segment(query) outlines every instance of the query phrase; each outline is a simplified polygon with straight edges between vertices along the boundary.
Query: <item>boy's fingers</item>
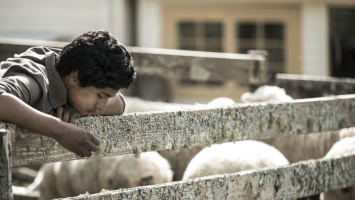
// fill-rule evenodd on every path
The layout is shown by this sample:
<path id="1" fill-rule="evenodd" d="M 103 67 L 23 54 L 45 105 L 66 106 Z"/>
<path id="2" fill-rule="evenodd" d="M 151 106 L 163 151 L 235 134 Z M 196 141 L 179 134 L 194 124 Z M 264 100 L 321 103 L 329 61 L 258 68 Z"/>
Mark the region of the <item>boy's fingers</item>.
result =
<path id="1" fill-rule="evenodd" d="M 71 114 L 69 121 L 67 122 L 74 124 L 76 117 L 72 115 Z"/>
<path id="2" fill-rule="evenodd" d="M 99 146 L 100 142 L 99 140 L 95 135 L 91 134 L 91 141 L 97 146 Z"/>
<path id="3" fill-rule="evenodd" d="M 81 151 L 86 157 L 90 157 L 92 154 L 90 150 L 88 149 L 82 149 Z"/>
<path id="4" fill-rule="evenodd" d="M 85 156 L 82 152 L 78 151 L 80 152 L 75 152 L 76 155 L 80 157 L 84 157 Z"/>
<path id="5" fill-rule="evenodd" d="M 70 117 L 71 117 L 69 112 L 64 112 L 62 116 L 62 120 L 66 122 L 69 122 Z"/>
<path id="6" fill-rule="evenodd" d="M 98 150 L 98 146 L 94 145 L 96 144 L 90 143 L 92 144 L 89 144 L 87 148 L 88 148 L 88 150 L 95 152 Z"/>
<path id="7" fill-rule="evenodd" d="M 64 107 L 60 106 L 56 109 L 56 114 L 57 118 L 62 119 L 63 115 L 63 108 Z"/>
<path id="8" fill-rule="evenodd" d="M 73 125 L 74 123 L 76 118 L 80 116 L 79 115 L 77 112 L 71 112 L 70 114 L 70 118 L 68 122 L 72 123 Z"/>

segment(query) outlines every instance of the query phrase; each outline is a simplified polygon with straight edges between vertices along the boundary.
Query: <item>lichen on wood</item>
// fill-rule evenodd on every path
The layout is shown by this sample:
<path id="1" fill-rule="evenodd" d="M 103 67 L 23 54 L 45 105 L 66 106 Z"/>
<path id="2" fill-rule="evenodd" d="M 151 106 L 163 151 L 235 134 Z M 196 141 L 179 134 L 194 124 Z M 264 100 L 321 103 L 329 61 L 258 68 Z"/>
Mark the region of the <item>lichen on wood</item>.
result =
<path id="1" fill-rule="evenodd" d="M 94 153 L 93 157 L 129 154 L 135 154 L 138 158 L 140 152 L 168 149 L 177 150 L 181 148 L 187 148 L 231 141 L 268 138 L 284 135 L 306 134 L 316 132 L 338 130 L 345 127 L 355 126 L 355 111 L 353 107 L 355 95 L 342 95 L 344 96 L 327 97 L 293 101 L 286 103 L 265 103 L 237 104 L 227 107 L 215 108 L 189 109 L 167 112 L 130 113 L 119 116 L 92 116 L 76 119 L 76 125 L 90 131 L 100 139 L 100 144 L 98 152 Z M 12 133 L 13 155 L 13 166 L 19 166 L 66 160 L 77 159 L 75 155 L 62 148 L 55 140 L 42 136 L 8 123 L 1 123 L 0 128 L 7 128 Z"/>
<path id="2" fill-rule="evenodd" d="M 355 176 L 353 176 L 353 170 L 355 166 L 355 154 L 333 159 L 321 159 L 304 161 L 285 166 L 281 166 L 276 168 L 269 168 L 245 171 L 237 173 L 217 175 L 162 184 L 109 191 L 95 194 L 75 197 L 70 198 L 77 200 L 83 199 L 88 200 L 111 199 L 127 199 L 131 200 L 146 199 L 189 199 L 194 200 L 211 199 L 271 199 L 295 199 L 314 195 L 325 191 L 347 187 L 355 185 Z"/>
<path id="3" fill-rule="evenodd" d="M 164 78 L 171 77 L 188 80 L 193 80 L 202 82 L 211 81 L 220 81 L 231 80 L 235 81 L 240 85 L 245 86 L 250 84 L 249 75 L 249 71 L 251 66 L 255 65 L 255 62 L 260 63 L 265 63 L 265 57 L 261 55 L 235 54 L 229 53 L 220 53 L 196 51 L 170 50 L 166 49 L 157 49 L 147 48 L 131 47 L 130 50 L 135 63 L 135 67 L 140 75 L 152 75 L 164 77 Z M 259 84 L 266 84 L 264 80 L 258 80 L 267 74 L 262 70 L 256 70 L 257 74 L 253 74 L 253 78 L 257 80 Z"/>
<path id="4" fill-rule="evenodd" d="M 355 79 L 351 78 L 341 78 L 325 76 L 304 75 L 288 74 L 276 74 L 276 85 L 280 87 L 285 89 L 289 95 L 296 99 L 301 98 L 309 98 L 325 96 L 334 95 L 355 94 Z"/>
<path id="5" fill-rule="evenodd" d="M 12 165 L 11 156 L 11 142 L 9 141 L 11 136 L 8 131 L 4 130 L 5 129 L 0 129 L 0 199 L 13 200 L 12 183 L 12 176 L 11 169 Z"/>

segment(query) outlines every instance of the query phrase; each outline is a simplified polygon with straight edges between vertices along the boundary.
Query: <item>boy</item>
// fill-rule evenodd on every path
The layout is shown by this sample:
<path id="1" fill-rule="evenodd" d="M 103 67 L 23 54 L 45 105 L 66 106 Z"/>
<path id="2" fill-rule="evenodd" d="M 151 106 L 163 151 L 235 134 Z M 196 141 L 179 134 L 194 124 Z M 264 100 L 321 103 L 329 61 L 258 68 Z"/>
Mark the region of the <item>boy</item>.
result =
<path id="1" fill-rule="evenodd" d="M 27 129 L 55 139 L 65 148 L 81 157 L 90 157 L 92 151 L 98 151 L 99 139 L 91 133 L 72 124 L 76 117 L 96 114 L 103 115 L 123 114 L 125 107 L 124 97 L 118 92 L 122 88 L 127 88 L 134 82 L 136 74 L 133 65 L 133 61 L 129 51 L 108 32 L 100 30 L 101 31 L 90 31 L 80 36 L 61 50 L 53 48 L 41 47 L 34 47 L 19 55 L 0 63 L 0 121 L 11 122 Z"/>

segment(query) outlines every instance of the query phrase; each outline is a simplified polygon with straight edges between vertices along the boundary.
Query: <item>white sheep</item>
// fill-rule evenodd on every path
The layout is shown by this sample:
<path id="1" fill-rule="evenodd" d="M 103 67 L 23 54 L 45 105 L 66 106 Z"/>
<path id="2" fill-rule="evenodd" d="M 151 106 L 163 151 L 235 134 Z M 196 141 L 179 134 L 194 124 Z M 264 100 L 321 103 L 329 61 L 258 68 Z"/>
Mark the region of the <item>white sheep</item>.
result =
<path id="1" fill-rule="evenodd" d="M 261 102 L 285 102 L 293 100 L 293 98 L 286 94 L 286 92 L 284 89 L 277 86 L 264 85 L 257 88 L 253 93 L 251 92 L 247 92 L 241 95 L 241 101 L 242 103 Z"/>
<path id="2" fill-rule="evenodd" d="M 122 188 L 126 188 L 171 182 L 172 180 L 173 173 L 167 160 L 161 156 L 156 152 L 147 152 L 145 153 L 141 153 L 140 158 L 135 158 L 134 155 L 126 155 L 109 157 L 95 158 L 87 160 L 75 160 L 71 161 L 46 164 L 41 167 L 35 180 L 29 187 L 29 191 L 39 191 L 42 200 L 64 197 L 76 196 L 87 192 L 92 193 L 98 193 L 103 189 L 110 190 Z"/>
<path id="3" fill-rule="evenodd" d="M 212 175 L 231 173 L 247 170 L 255 169 L 259 169 L 267 167 L 272 167 L 281 166 L 289 164 L 288 160 L 275 148 L 262 142 L 250 140 L 242 141 L 211 145 L 211 147 L 207 147 L 200 151 L 190 162 L 187 167 L 183 177 L 183 180 Z"/>
<path id="4" fill-rule="evenodd" d="M 170 103 L 158 101 L 149 101 L 134 97 L 125 96 L 126 104 L 125 112 L 128 113 L 142 112 L 159 111 L 173 111 L 183 109 L 193 108 L 193 105 L 187 104 Z"/>
<path id="5" fill-rule="evenodd" d="M 174 174 L 173 177 L 173 181 L 178 181 L 182 180 L 182 178 L 188 164 L 192 158 L 204 148 L 204 146 L 197 146 L 199 147 L 186 148 L 182 148 L 178 150 L 180 151 L 168 150 L 162 150 L 158 153 L 168 160 L 171 166 L 171 168 Z"/>
<path id="6" fill-rule="evenodd" d="M 352 154 L 355 154 L 355 137 L 348 137 L 346 136 L 334 144 L 327 154 L 323 158 L 326 159 L 336 158 Z M 347 188 L 336 190 L 332 190 L 321 194 L 321 199 L 326 200 L 351 200 L 355 198 L 355 188 L 353 187 L 349 187 Z M 355 128 L 351 128 L 353 129 L 347 129 L 350 131 L 354 131 L 355 129 Z M 355 173 L 355 170 L 352 172 Z"/>
<path id="7" fill-rule="evenodd" d="M 282 152 L 285 156 L 290 162 L 290 163 L 294 163 L 299 161 L 313 159 L 321 158 L 326 155 L 326 154 L 334 143 L 339 140 L 339 136 L 337 132 L 330 132 L 326 133 L 317 133 L 297 135 L 285 136 L 280 136 L 268 139 L 263 139 L 259 140 L 262 141 L 273 146 Z"/>

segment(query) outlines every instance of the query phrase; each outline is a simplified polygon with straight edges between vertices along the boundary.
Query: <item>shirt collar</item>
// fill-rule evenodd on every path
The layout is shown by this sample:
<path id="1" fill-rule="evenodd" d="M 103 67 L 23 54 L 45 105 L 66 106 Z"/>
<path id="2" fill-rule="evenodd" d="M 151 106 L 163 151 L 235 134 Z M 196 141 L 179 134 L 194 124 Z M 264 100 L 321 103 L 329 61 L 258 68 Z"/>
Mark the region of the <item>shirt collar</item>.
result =
<path id="1" fill-rule="evenodd" d="M 47 71 L 48 81 L 49 79 L 48 91 L 49 101 L 53 108 L 55 109 L 60 106 L 66 105 L 67 103 L 67 91 L 61 78 L 61 77 L 57 71 L 54 66 L 55 65 L 55 61 L 56 55 L 54 52 L 46 52 L 45 57 L 45 63 Z"/>

